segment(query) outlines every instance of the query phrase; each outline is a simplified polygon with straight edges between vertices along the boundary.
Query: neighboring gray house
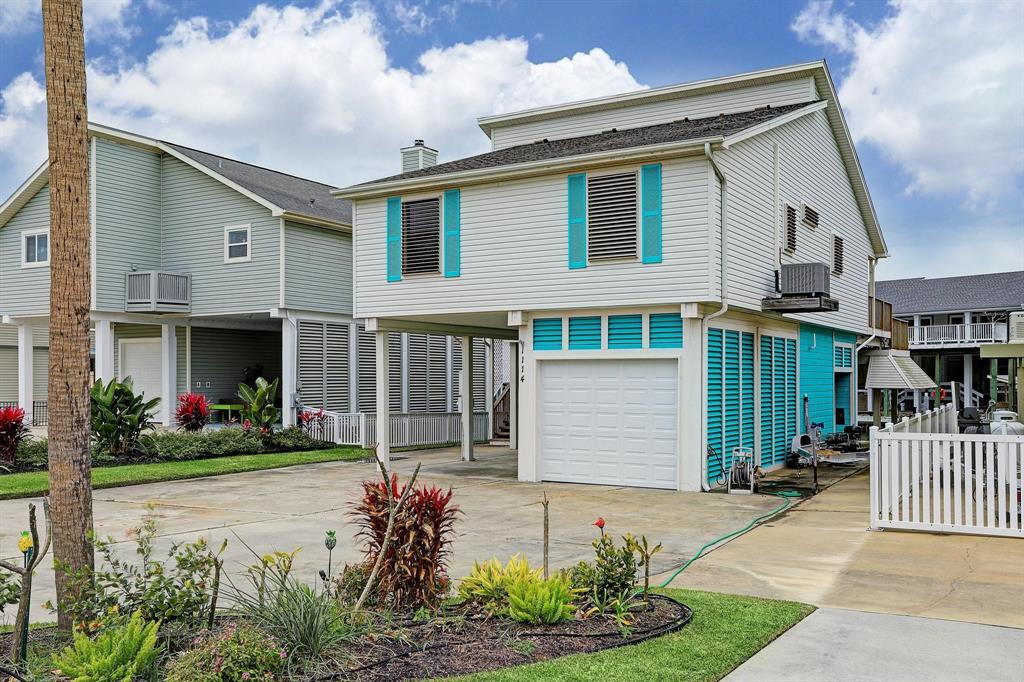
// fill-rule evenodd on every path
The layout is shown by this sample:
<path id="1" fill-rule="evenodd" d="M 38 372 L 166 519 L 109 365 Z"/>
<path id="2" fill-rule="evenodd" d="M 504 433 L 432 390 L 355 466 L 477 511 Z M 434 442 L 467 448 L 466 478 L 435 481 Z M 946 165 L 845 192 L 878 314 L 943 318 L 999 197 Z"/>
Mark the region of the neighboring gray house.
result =
<path id="1" fill-rule="evenodd" d="M 90 124 L 92 304 L 95 376 L 102 379 L 131 376 L 138 390 L 161 399 L 159 421 L 171 425 L 177 394 L 195 390 L 215 402 L 236 403 L 237 385 L 253 367 L 269 379 L 280 377 L 284 424 L 295 423 L 295 404 L 320 407 L 339 413 L 373 411 L 375 402 L 373 340 L 352 317 L 351 202 L 330 196 L 330 186 L 163 141 Z M 41 424 L 45 419 L 49 285 L 49 239 L 48 168 L 44 163 L 0 208 L 0 402 L 19 402 Z M 397 386 L 391 399 L 395 411 L 451 411 L 455 401 L 450 369 L 460 361 L 450 338 L 396 334 L 391 343 Z M 486 370 L 485 345 L 478 346 L 480 375 Z M 481 412 L 490 406 L 482 392 L 475 402 Z"/>

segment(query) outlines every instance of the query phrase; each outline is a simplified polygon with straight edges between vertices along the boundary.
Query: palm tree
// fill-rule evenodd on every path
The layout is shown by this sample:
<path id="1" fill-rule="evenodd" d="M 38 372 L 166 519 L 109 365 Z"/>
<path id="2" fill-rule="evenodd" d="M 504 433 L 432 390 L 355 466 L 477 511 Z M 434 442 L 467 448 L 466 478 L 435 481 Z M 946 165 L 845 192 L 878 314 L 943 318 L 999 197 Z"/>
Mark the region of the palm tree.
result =
<path id="1" fill-rule="evenodd" d="M 82 0 L 42 0 L 42 10 L 46 82 L 50 201 L 50 307 L 48 395 L 49 407 L 49 469 L 53 539 L 59 626 L 68 631 L 72 626 L 64 605 L 76 587 L 68 574 L 93 566 L 93 551 L 88 536 L 93 527 L 90 457 L 90 344 L 89 340 L 91 297 L 88 129 Z"/>

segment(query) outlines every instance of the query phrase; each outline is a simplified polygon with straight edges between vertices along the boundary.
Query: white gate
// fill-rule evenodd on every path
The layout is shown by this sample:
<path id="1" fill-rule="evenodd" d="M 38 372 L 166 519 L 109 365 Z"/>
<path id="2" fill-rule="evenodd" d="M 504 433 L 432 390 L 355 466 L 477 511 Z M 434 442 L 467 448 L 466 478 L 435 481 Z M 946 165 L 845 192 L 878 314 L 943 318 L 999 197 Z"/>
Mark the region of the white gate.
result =
<path id="1" fill-rule="evenodd" d="M 871 527 L 1004 536 L 1024 538 L 1021 497 L 1021 473 L 1024 456 L 1024 436 L 1003 435 L 913 432 L 905 421 L 882 429 L 872 428 L 870 442 L 870 481 Z M 946 407 L 919 421 L 936 423 L 940 429 L 951 431 Z"/>

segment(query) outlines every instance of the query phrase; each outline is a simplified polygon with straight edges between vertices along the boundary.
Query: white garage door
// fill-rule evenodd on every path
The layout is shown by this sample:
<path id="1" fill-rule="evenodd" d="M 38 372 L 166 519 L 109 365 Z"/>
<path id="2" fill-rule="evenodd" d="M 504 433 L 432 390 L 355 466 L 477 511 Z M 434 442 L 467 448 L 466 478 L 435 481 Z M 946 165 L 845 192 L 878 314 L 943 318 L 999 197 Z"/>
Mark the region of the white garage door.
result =
<path id="1" fill-rule="evenodd" d="M 162 370 L 161 363 L 161 344 L 159 339 L 134 339 L 132 340 L 122 340 L 120 347 L 120 375 L 122 380 L 126 377 L 131 377 L 136 394 L 142 392 L 147 400 L 160 397 L 161 393 Z M 161 420 L 165 406 L 161 403 L 155 410 L 154 417 Z"/>
<path id="2" fill-rule="evenodd" d="M 540 363 L 539 408 L 540 464 L 542 480 L 676 489 L 677 485 L 677 424 L 678 388 L 676 360 L 592 360 L 544 361 Z"/>

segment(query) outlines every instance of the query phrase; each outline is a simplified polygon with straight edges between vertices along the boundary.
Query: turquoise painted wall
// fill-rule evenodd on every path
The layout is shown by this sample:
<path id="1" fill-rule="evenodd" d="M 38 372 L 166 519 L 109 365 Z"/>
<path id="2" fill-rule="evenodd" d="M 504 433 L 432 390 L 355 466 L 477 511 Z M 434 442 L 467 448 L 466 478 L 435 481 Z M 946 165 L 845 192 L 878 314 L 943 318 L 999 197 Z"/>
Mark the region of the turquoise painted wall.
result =
<path id="1" fill-rule="evenodd" d="M 833 364 L 833 353 L 834 333 L 831 329 L 812 325 L 802 324 L 800 329 L 799 386 L 799 418 L 798 431 L 805 432 L 803 400 L 805 396 L 809 399 L 810 420 L 815 423 L 823 423 L 822 435 L 835 431 L 834 415 L 835 395 Z"/>

